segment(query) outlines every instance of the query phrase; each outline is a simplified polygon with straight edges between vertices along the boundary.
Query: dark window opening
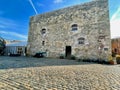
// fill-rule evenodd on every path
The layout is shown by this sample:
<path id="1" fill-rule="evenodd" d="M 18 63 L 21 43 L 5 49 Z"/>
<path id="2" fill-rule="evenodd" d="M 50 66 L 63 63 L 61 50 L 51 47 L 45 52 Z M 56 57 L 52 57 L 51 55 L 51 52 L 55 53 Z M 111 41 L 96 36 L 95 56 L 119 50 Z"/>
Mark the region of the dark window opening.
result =
<path id="1" fill-rule="evenodd" d="M 46 33 L 46 29 L 42 29 L 41 34 L 45 34 Z"/>
<path id="2" fill-rule="evenodd" d="M 46 45 L 45 44 L 45 41 L 42 41 L 42 46 Z"/>
<path id="3" fill-rule="evenodd" d="M 85 38 L 82 38 L 82 37 L 78 39 L 78 44 L 84 44 L 85 42 Z"/>
<path id="4" fill-rule="evenodd" d="M 108 51 L 108 48 L 104 48 L 105 51 Z"/>
<path id="5" fill-rule="evenodd" d="M 20 47 L 18 47 L 17 52 L 18 54 L 22 54 L 23 52 L 22 48 Z"/>
<path id="6" fill-rule="evenodd" d="M 70 27 L 72 27 L 72 31 L 74 31 L 78 30 L 78 25 L 76 24 L 74 24 Z"/>

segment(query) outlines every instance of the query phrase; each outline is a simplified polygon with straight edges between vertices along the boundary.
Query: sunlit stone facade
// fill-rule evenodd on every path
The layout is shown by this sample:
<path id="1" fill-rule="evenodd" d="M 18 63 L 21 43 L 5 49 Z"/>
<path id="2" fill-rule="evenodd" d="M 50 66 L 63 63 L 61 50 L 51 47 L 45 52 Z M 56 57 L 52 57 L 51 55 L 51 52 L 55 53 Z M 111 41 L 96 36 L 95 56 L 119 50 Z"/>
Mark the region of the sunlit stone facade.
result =
<path id="1" fill-rule="evenodd" d="M 69 7 L 58 10 L 51 12 L 46 13 L 34 16 L 33 16 L 30 18 L 29 33 L 27 49 L 27 54 L 29 55 L 33 55 L 38 52 L 45 52 L 47 53 L 47 57 L 58 57 L 62 54 L 66 56 L 64 57 L 69 57 L 72 55 L 73 55 L 79 58 L 99 59 L 103 59 L 107 60 L 109 55 L 111 54 L 111 49 L 110 30 L 109 15 L 108 0 L 95 0 L 90 2 L 79 5 Z"/>

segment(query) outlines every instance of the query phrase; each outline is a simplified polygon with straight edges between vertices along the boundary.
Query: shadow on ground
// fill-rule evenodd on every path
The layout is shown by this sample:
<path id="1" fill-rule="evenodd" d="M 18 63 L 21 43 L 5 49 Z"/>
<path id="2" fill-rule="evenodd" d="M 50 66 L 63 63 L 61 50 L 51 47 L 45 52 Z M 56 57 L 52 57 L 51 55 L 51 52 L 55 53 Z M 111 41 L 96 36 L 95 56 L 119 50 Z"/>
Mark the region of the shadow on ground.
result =
<path id="1" fill-rule="evenodd" d="M 35 67 L 50 66 L 57 66 L 72 65 L 78 65 L 91 64 L 95 64 L 93 63 L 83 62 L 79 62 L 75 60 L 60 59 L 55 59 L 41 58 L 26 57 L 14 57 L 4 56 L 0 56 L 0 69 L 7 69 L 16 68 L 20 68 Z"/>

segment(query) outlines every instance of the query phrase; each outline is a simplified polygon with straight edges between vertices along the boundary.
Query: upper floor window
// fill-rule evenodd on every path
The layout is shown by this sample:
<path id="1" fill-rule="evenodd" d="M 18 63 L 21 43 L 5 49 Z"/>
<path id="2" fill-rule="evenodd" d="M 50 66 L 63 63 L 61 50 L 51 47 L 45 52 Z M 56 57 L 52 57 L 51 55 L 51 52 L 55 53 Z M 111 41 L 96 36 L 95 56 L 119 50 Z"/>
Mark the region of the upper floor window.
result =
<path id="1" fill-rule="evenodd" d="M 73 31 L 79 30 L 78 29 L 78 25 L 76 24 L 74 24 L 71 26 L 72 30 Z"/>
<path id="2" fill-rule="evenodd" d="M 45 34 L 46 33 L 46 29 L 45 28 L 41 30 L 41 34 Z"/>
<path id="3" fill-rule="evenodd" d="M 46 45 L 45 44 L 45 41 L 42 41 L 42 46 Z"/>
<path id="4" fill-rule="evenodd" d="M 85 42 L 85 38 L 81 37 L 82 38 L 78 38 L 78 44 L 84 44 Z"/>

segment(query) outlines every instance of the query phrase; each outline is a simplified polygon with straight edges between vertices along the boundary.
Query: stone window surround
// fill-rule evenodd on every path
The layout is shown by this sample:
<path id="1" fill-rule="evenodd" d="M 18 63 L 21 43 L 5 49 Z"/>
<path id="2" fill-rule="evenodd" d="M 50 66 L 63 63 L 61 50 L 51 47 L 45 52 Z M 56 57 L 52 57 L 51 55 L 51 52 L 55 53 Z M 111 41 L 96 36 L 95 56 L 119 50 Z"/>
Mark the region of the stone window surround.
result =
<path id="1" fill-rule="evenodd" d="M 78 29 L 78 24 L 73 24 L 71 25 L 72 31 L 77 31 Z"/>
<path id="2" fill-rule="evenodd" d="M 46 34 L 46 28 L 43 28 L 41 31 L 41 33 L 42 35 Z"/>
<path id="3" fill-rule="evenodd" d="M 78 37 L 78 44 L 85 44 L 85 38 L 84 37 L 80 37 L 79 39 Z"/>

